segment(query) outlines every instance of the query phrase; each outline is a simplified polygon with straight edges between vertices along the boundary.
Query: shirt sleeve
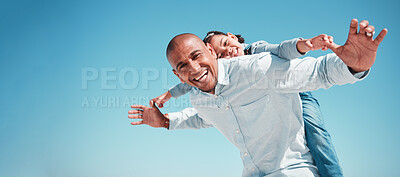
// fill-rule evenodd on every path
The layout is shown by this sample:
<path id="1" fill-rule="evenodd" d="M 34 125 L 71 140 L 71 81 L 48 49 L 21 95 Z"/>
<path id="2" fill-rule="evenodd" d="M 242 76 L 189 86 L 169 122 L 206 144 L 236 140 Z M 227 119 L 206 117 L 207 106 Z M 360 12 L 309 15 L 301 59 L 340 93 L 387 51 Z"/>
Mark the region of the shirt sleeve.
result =
<path id="1" fill-rule="evenodd" d="M 242 66 L 248 66 L 243 70 L 242 70 L 237 74 L 246 75 L 253 88 L 267 89 L 279 92 L 295 93 L 300 92 L 316 90 L 322 88 L 326 89 L 334 85 L 342 85 L 362 80 L 369 74 L 369 70 L 359 73 L 352 74 L 346 64 L 344 64 L 342 60 L 334 54 L 330 54 L 316 58 L 308 57 L 301 59 L 286 60 L 270 54 L 268 53 L 262 53 L 246 61 L 244 60 L 239 62 L 249 62 L 247 63 L 241 63 Z"/>
<path id="2" fill-rule="evenodd" d="M 186 93 L 190 92 L 190 91 L 192 88 L 192 86 L 186 83 L 180 83 L 170 88 L 169 91 L 172 97 L 177 98 L 181 96 L 186 94 Z"/>
<path id="3" fill-rule="evenodd" d="M 213 127 L 213 125 L 209 123 L 208 123 L 199 116 L 196 109 L 194 108 L 187 108 L 179 112 L 169 113 L 168 112 L 169 118 L 169 130 L 180 129 L 196 129 Z"/>
<path id="4" fill-rule="evenodd" d="M 269 44 L 268 42 L 264 41 L 259 41 L 254 43 L 250 45 L 249 49 L 251 54 L 256 54 L 264 52 L 270 52 L 275 55 L 279 56 L 281 58 L 290 60 L 304 56 L 307 53 L 300 53 L 297 49 L 297 42 L 302 38 L 297 38 L 293 39 L 284 41 L 279 44 Z"/>

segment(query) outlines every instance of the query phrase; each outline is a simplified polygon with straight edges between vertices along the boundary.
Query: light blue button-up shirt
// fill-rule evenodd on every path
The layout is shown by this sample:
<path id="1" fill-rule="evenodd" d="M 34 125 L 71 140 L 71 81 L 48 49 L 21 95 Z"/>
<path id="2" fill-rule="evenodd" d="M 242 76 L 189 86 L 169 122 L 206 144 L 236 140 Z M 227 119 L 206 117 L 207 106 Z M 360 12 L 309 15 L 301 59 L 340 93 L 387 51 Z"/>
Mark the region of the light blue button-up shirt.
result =
<path id="1" fill-rule="evenodd" d="M 215 127 L 233 144 L 240 150 L 244 168 L 243 173 L 244 177 L 266 176 L 270 177 L 283 176 L 318 176 L 317 168 L 313 163 L 312 157 L 305 141 L 304 126 L 301 103 L 298 92 L 315 90 L 321 88 L 328 88 L 334 85 L 342 85 L 348 83 L 353 83 L 362 79 L 367 75 L 368 71 L 353 75 L 345 64 L 334 54 L 330 54 L 317 58 L 307 57 L 303 59 L 285 60 L 267 52 L 254 55 L 250 55 L 229 59 L 218 59 L 218 82 L 215 89 L 215 94 L 204 93 L 196 88 L 190 92 L 191 102 L 194 108 L 187 108 L 183 111 L 169 114 L 170 120 L 170 130 L 177 129 L 193 129 Z"/>

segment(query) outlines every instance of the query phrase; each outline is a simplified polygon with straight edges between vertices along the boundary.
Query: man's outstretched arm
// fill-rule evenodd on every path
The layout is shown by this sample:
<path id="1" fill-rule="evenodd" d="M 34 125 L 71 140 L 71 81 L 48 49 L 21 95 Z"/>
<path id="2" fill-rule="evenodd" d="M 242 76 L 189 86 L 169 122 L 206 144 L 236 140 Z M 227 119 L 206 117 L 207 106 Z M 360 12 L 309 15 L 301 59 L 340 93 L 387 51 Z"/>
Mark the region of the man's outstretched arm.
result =
<path id="1" fill-rule="evenodd" d="M 299 92 L 316 90 L 320 88 L 328 88 L 334 85 L 341 85 L 358 81 L 363 79 L 368 73 L 375 60 L 377 49 L 387 32 L 385 28 L 374 41 L 371 36 L 366 35 L 370 32 L 373 32 L 373 27 L 362 23 L 360 32 L 353 32 L 357 27 L 356 20 L 352 20 L 349 38 L 345 45 L 341 46 L 334 44 L 328 46 L 334 50 L 336 54 L 329 54 L 315 59 L 311 57 L 307 57 L 302 60 L 296 59 L 289 61 L 285 60 L 269 55 L 265 55 L 258 59 L 242 60 L 240 66 L 252 66 L 245 68 L 241 74 L 246 75 L 250 75 L 246 78 L 265 78 L 264 82 L 259 82 L 260 88 L 267 88 L 282 92 Z"/>

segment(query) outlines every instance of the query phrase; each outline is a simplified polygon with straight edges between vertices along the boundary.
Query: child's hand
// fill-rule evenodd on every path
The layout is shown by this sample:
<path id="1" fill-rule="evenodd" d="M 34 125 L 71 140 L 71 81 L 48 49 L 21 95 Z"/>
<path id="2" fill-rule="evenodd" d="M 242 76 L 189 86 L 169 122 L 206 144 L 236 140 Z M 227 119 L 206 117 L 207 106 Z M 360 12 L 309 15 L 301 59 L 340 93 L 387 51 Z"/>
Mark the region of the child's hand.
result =
<path id="1" fill-rule="evenodd" d="M 167 92 L 166 92 L 163 94 L 155 98 L 151 99 L 150 104 L 150 106 L 152 101 L 156 104 L 157 104 L 159 108 L 162 108 L 164 103 L 168 101 L 172 96 L 168 90 Z"/>
<path id="2" fill-rule="evenodd" d="M 322 49 L 323 51 L 328 50 L 328 47 L 326 47 L 332 43 L 333 43 L 333 37 L 325 34 L 322 34 L 310 39 L 305 43 L 310 47 L 310 50 L 317 50 Z"/>
<path id="3" fill-rule="evenodd" d="M 327 46 L 333 43 L 333 37 L 325 34 L 320 34 L 322 35 L 319 35 L 310 39 L 303 39 L 298 41 L 297 44 L 297 48 L 300 53 L 305 53 L 311 50 L 317 50 L 322 49 L 323 51 L 328 50 L 328 48 Z"/>

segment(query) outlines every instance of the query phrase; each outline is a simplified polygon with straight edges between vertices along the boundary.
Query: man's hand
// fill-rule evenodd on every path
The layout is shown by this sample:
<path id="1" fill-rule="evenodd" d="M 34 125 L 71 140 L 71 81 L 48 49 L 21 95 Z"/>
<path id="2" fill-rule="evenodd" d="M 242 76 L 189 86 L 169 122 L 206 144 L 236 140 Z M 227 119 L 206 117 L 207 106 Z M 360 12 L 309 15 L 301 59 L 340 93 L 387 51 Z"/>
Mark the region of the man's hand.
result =
<path id="1" fill-rule="evenodd" d="M 135 109 L 136 110 L 131 110 L 127 113 L 132 114 L 127 116 L 130 118 L 133 119 L 142 119 L 142 120 L 135 122 L 130 123 L 133 125 L 137 125 L 146 124 L 152 127 L 158 128 L 161 127 L 166 127 L 166 125 L 170 123 L 168 123 L 168 118 L 161 113 L 155 104 L 151 100 L 150 105 L 152 107 L 149 107 L 141 105 L 132 105 L 131 107 Z"/>
<path id="2" fill-rule="evenodd" d="M 364 20 L 359 24 L 360 29 L 357 33 L 358 27 L 358 22 L 356 18 L 351 21 L 350 28 L 348 38 L 345 44 L 342 46 L 337 45 L 333 43 L 328 46 L 343 62 L 355 72 L 360 72 L 368 70 L 374 64 L 378 47 L 384 38 L 387 33 L 387 29 L 383 29 L 377 37 L 373 40 L 373 34 L 375 30 L 373 25 L 369 25 L 368 21 Z"/>
<path id="3" fill-rule="evenodd" d="M 172 96 L 168 90 L 167 92 L 166 92 L 163 94 L 157 97 L 152 99 L 150 102 L 152 101 L 157 104 L 159 108 L 163 108 L 163 104 L 169 100 Z"/>
<path id="4" fill-rule="evenodd" d="M 298 41 L 297 44 L 297 48 L 300 53 L 305 53 L 311 50 L 320 50 L 318 49 L 326 50 L 328 49 L 328 45 L 332 45 L 330 44 L 333 43 L 333 37 L 325 34 L 320 34 L 322 35 L 319 35 L 310 39 L 303 39 Z"/>

